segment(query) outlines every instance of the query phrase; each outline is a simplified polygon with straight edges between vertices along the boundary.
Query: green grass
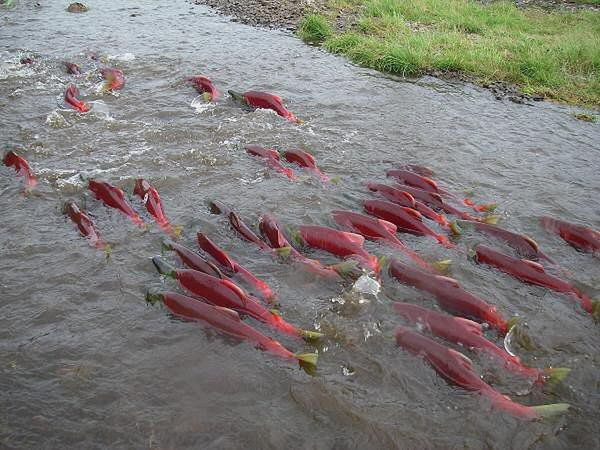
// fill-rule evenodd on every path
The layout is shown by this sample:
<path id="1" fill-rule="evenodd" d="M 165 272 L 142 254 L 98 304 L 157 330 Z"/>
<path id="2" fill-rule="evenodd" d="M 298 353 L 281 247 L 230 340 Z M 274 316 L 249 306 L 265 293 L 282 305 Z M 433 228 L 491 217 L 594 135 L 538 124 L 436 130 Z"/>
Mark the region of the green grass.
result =
<path id="1" fill-rule="evenodd" d="M 592 11 L 561 12 L 548 12 L 537 9 L 518 9 L 511 3 L 497 1 L 487 5 L 471 0 L 336 0 L 329 3 L 329 10 L 322 15 L 310 14 L 300 22 L 299 33 L 305 41 L 321 43 L 330 52 L 344 55 L 357 64 L 390 73 L 411 77 L 432 70 L 464 74 L 480 82 L 501 81 L 517 85 L 523 93 L 542 96 L 559 101 L 591 106 L 600 106 L 600 13 Z M 355 18 L 343 30 L 333 31 L 330 24 L 340 11 L 344 16 Z"/>

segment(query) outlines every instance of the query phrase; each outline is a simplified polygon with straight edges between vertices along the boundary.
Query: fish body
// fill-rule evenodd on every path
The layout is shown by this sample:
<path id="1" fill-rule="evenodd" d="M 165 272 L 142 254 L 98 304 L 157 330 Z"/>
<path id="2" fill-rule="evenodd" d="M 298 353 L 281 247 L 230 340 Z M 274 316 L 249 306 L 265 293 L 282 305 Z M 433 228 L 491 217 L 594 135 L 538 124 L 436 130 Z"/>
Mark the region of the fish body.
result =
<path id="1" fill-rule="evenodd" d="M 199 247 L 216 261 L 226 273 L 237 276 L 251 287 L 253 291 L 259 295 L 264 300 L 268 302 L 273 302 L 274 295 L 270 287 L 263 281 L 258 278 L 248 270 L 232 259 L 225 251 L 220 248 L 201 232 L 197 232 L 197 242 Z"/>
<path id="2" fill-rule="evenodd" d="M 329 177 L 322 172 L 317 166 L 314 157 L 309 153 L 305 151 L 298 149 L 294 149 L 292 150 L 288 150 L 283 153 L 284 157 L 289 163 L 293 163 L 299 166 L 304 168 L 313 173 L 317 176 L 324 182 L 330 181 Z"/>
<path id="3" fill-rule="evenodd" d="M 105 182 L 89 179 L 88 184 L 88 189 L 95 194 L 96 199 L 102 201 L 107 206 L 117 209 L 131 220 L 132 222 L 140 227 L 145 226 L 142 220 L 139 216 L 126 201 L 124 198 L 124 194 L 122 190 Z"/>
<path id="4" fill-rule="evenodd" d="M 456 280 L 426 272 L 403 264 L 396 260 L 392 260 L 388 269 L 389 275 L 400 282 L 431 294 L 444 309 L 464 317 L 477 319 L 488 324 L 502 334 L 506 334 L 508 330 L 508 323 L 500 314 L 495 307 L 461 288 Z"/>
<path id="5" fill-rule="evenodd" d="M 410 257 L 418 265 L 427 270 L 432 270 L 431 266 L 424 261 L 415 253 L 397 238 L 395 234 L 397 227 L 393 223 L 380 219 L 349 211 L 335 210 L 331 212 L 335 222 L 341 227 L 347 231 L 359 234 L 369 240 L 390 245 Z"/>
<path id="6" fill-rule="evenodd" d="M 207 94 L 208 101 L 214 101 L 219 95 L 218 91 L 210 79 L 204 76 L 194 76 L 188 80 L 193 86 L 199 94 Z"/>
<path id="7" fill-rule="evenodd" d="M 148 212 L 154 219 L 162 230 L 168 234 L 174 235 L 173 228 L 165 216 L 159 194 L 156 189 L 143 179 L 136 179 L 133 193 L 141 199 L 145 206 Z"/>
<path id="8" fill-rule="evenodd" d="M 107 81 L 102 88 L 106 91 L 110 91 L 122 89 L 124 85 L 125 81 L 123 72 L 121 70 L 114 68 L 103 68 L 100 70 L 101 76 Z"/>
<path id="9" fill-rule="evenodd" d="M 441 195 L 440 189 L 438 187 L 436 182 L 430 178 L 407 170 L 399 169 L 391 169 L 386 172 L 387 177 L 393 177 L 401 183 L 433 193 Z"/>
<path id="10" fill-rule="evenodd" d="M 303 241 L 308 246 L 326 251 L 342 258 L 349 258 L 356 259 L 365 267 L 377 274 L 379 273 L 379 267 L 377 258 L 364 250 L 362 246 L 364 242 L 364 237 L 358 234 L 340 231 L 329 227 L 310 225 L 303 225 L 299 227 L 299 233 Z"/>
<path id="11" fill-rule="evenodd" d="M 505 243 L 512 248 L 521 256 L 528 259 L 543 259 L 549 262 L 553 262 L 550 258 L 540 251 L 538 244 L 534 240 L 527 236 L 509 231 L 494 225 L 487 224 L 477 221 L 457 220 L 456 222 L 460 228 L 471 228 L 478 232 L 491 236 Z"/>
<path id="12" fill-rule="evenodd" d="M 307 359 L 309 355 L 294 354 L 281 345 L 278 341 L 266 336 L 241 320 L 237 312 L 231 309 L 217 306 L 183 295 L 171 292 L 164 292 L 160 294 L 150 294 L 146 297 L 151 301 L 160 300 L 171 314 L 183 320 L 205 323 L 219 331 L 234 337 L 248 341 L 254 344 L 260 349 L 286 359 L 301 360 Z M 311 363 L 316 362 L 316 354 L 310 358 Z"/>
<path id="13" fill-rule="evenodd" d="M 572 246 L 577 249 L 584 252 L 596 253 L 600 252 L 600 232 L 596 231 L 589 227 L 570 223 L 546 216 L 540 218 L 540 223 L 543 228 L 552 233 L 556 234 Z"/>
<path id="14" fill-rule="evenodd" d="M 487 354 L 501 364 L 505 369 L 530 379 L 538 383 L 544 383 L 545 371 L 541 369 L 531 368 L 523 366 L 517 357 L 511 355 L 488 340 L 482 334 L 481 325 L 468 319 L 439 313 L 417 305 L 395 302 L 393 306 L 396 312 L 411 322 L 425 327 L 431 333 L 452 343 Z"/>
<path id="15" fill-rule="evenodd" d="M 158 271 L 177 280 L 181 286 L 193 294 L 200 297 L 210 304 L 235 310 L 239 313 L 247 315 L 259 321 L 280 332 L 294 336 L 302 336 L 304 332 L 283 320 L 280 316 L 268 310 L 231 281 L 227 279 L 220 279 L 192 269 L 176 269 L 156 256 L 153 262 Z"/>
<path id="16" fill-rule="evenodd" d="M 165 241 L 163 244 L 165 248 L 175 252 L 184 265 L 191 269 L 210 275 L 216 278 L 225 279 L 227 278 L 219 268 L 214 264 L 204 259 L 201 255 L 184 246 L 171 241 Z"/>
<path id="17" fill-rule="evenodd" d="M 447 247 L 453 247 L 446 237 L 435 232 L 422 222 L 422 217 L 419 212 L 411 208 L 401 206 L 395 203 L 381 200 L 364 200 L 363 207 L 367 213 L 390 222 L 397 226 L 398 231 L 412 234 L 420 236 L 429 236 L 433 238 L 441 244 Z"/>
<path id="18" fill-rule="evenodd" d="M 276 250 L 279 254 L 287 254 L 294 261 L 300 264 L 309 271 L 323 277 L 341 281 L 340 275 L 332 268 L 324 266 L 318 261 L 307 257 L 303 255 L 295 249 L 283 234 L 276 220 L 268 214 L 263 214 L 259 220 L 259 227 L 262 234 L 272 248 Z"/>
<path id="19" fill-rule="evenodd" d="M 542 418 L 540 411 L 537 407 L 530 407 L 514 402 L 495 390 L 481 379 L 479 375 L 474 372 L 471 361 L 464 355 L 452 349 L 442 345 L 415 331 L 405 327 L 397 327 L 395 336 L 397 345 L 416 355 L 422 356 L 432 367 L 437 373 L 449 382 L 466 390 L 476 392 L 489 400 L 493 408 L 510 414 L 516 417 L 527 420 L 534 420 Z M 545 407 L 554 406 L 561 412 L 567 409 L 569 405 L 559 404 L 557 405 L 544 405 Z"/>
<path id="20" fill-rule="evenodd" d="M 65 204 L 64 211 L 68 216 L 77 226 L 82 236 L 86 237 L 91 245 L 97 248 L 102 248 L 103 244 L 93 222 L 79 207 L 74 201 L 69 201 Z"/>
<path id="21" fill-rule="evenodd" d="M 235 99 L 239 99 L 252 108 L 269 109 L 273 111 L 290 122 L 298 122 L 298 119 L 289 111 L 284 106 L 281 98 L 275 95 L 269 93 L 258 91 L 248 91 L 242 94 L 237 93 L 233 91 L 229 91 L 230 95 Z"/>
<path id="22" fill-rule="evenodd" d="M 269 167 L 284 175 L 290 179 L 295 179 L 296 177 L 291 169 L 284 167 L 280 162 L 280 158 L 279 154 L 275 149 L 267 148 L 262 147 L 257 145 L 249 145 L 244 148 L 249 155 L 262 158 L 268 167 Z"/>
<path id="23" fill-rule="evenodd" d="M 80 75 L 81 73 L 80 67 L 77 64 L 69 62 L 64 62 L 65 69 L 68 74 L 76 75 Z"/>
<path id="24" fill-rule="evenodd" d="M 559 278 L 545 272 L 544 268 L 539 264 L 530 260 L 514 258 L 494 250 L 480 243 L 475 249 L 475 261 L 491 266 L 520 280 L 527 283 L 545 287 L 554 291 L 571 295 L 575 297 L 585 311 L 589 313 L 593 313 L 593 308 L 592 301 L 584 294 L 569 283 Z"/>
<path id="25" fill-rule="evenodd" d="M 26 188 L 30 189 L 34 188 L 37 184 L 37 180 L 33 175 L 29 166 L 26 160 L 12 151 L 9 151 L 5 153 L 3 160 L 4 164 L 8 167 L 12 167 L 17 173 L 19 175 L 23 177 Z"/>
<path id="26" fill-rule="evenodd" d="M 65 92 L 64 99 L 66 103 L 72 108 L 80 112 L 84 113 L 89 111 L 90 107 L 84 102 L 78 99 L 79 93 L 77 87 L 73 84 L 69 84 Z"/>

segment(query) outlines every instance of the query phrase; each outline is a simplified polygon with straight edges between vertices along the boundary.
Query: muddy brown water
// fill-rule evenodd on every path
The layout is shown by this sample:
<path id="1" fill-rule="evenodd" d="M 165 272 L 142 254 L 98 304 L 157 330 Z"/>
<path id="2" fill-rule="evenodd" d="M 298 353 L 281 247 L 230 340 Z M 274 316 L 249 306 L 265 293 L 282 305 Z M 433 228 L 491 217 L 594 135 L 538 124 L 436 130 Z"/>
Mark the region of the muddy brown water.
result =
<path id="1" fill-rule="evenodd" d="M 599 227 L 600 127 L 572 119 L 571 108 L 544 103 L 530 106 L 494 101 L 488 91 L 429 78 L 402 83 L 307 46 L 285 32 L 261 30 L 234 23 L 208 9 L 183 2 L 89 2 L 90 12 L 72 16 L 61 2 L 16 2 L 15 8 L 0 11 L 0 136 L 3 150 L 15 148 L 28 160 L 41 185 L 32 196 L 21 195 L 21 183 L 12 170 L 0 167 L 0 448 L 599 448 L 597 425 L 600 419 L 600 328 L 565 296 L 520 283 L 427 240 L 405 235 L 400 236 L 427 259 L 453 258 L 451 273 L 462 285 L 496 305 L 505 316 L 523 316 L 536 348 L 516 351 L 530 366 L 571 366 L 572 374 L 551 393 L 535 389 L 466 350 L 487 382 L 524 404 L 567 402 L 574 406 L 564 417 L 531 424 L 493 411 L 481 398 L 446 384 L 426 363 L 394 346 L 393 328 L 401 322 L 389 305 L 394 299 L 435 307 L 432 297 L 384 278 L 383 291 L 375 296 L 311 277 L 293 266 L 277 263 L 236 237 L 205 205 L 213 197 L 229 202 L 250 224 L 263 212 L 273 213 L 286 227 L 306 223 L 331 224 L 330 209 L 358 209 L 366 180 L 384 180 L 383 172 L 396 163 L 413 162 L 431 166 L 449 190 L 473 189 L 478 200 L 497 200 L 503 226 L 534 236 L 543 250 L 571 271 L 579 286 L 591 295 L 600 294 L 599 260 L 577 252 L 538 227 L 536 217 L 545 213 Z M 149 258 L 160 253 L 163 236 L 155 225 L 143 233 L 117 212 L 103 207 L 87 193 L 79 174 L 100 178 L 132 192 L 134 178 L 144 177 L 157 187 L 170 221 L 183 226 L 181 242 L 193 247 L 195 232 L 201 229 L 274 288 L 284 316 L 291 322 L 325 332 L 316 375 L 199 326 L 174 320 L 159 307 L 146 306 L 143 295 L 148 288 L 176 287 L 158 276 Z M 215 105 L 204 105 L 182 80 L 195 73 L 208 74 L 222 92 L 255 88 L 278 93 L 305 123 L 298 127 L 266 111 L 245 112 L 223 95 Z M 324 171 L 341 178 L 339 185 L 326 186 L 307 176 L 294 183 L 267 169 L 240 149 L 247 143 L 311 149 Z M 125 73 L 126 87 L 115 96 L 94 93 L 100 79 L 65 75 L 61 62 L 78 62 L 87 74 L 96 72 L 99 64 L 86 58 L 87 51 L 96 51 Z M 67 198 L 83 203 L 114 250 L 110 259 L 89 246 L 60 211 Z M 83 116 L 61 106 L 67 83 L 75 81 L 86 101 L 95 101 L 93 112 Z M 477 241 L 495 243 L 480 236 L 467 235 L 458 242 L 463 250 Z M 281 338 L 293 350 L 315 350 L 312 346 Z M 391 256 L 393 251 L 367 242 L 372 253 Z M 35 58 L 32 67 L 18 64 L 23 55 Z M 336 260 L 323 253 L 312 254 L 330 263 Z M 493 332 L 486 334 L 501 346 Z"/>

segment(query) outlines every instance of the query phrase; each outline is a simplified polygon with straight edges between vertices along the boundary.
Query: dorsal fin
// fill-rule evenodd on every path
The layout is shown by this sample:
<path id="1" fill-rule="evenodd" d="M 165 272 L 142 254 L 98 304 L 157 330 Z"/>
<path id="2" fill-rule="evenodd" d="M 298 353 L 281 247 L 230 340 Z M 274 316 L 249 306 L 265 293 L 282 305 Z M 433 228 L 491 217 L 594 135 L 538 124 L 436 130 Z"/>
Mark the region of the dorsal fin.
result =
<path id="1" fill-rule="evenodd" d="M 536 241 L 535 241 L 531 238 L 529 236 L 523 235 L 523 237 L 533 248 L 537 253 L 539 251 L 539 247 Z"/>
<path id="2" fill-rule="evenodd" d="M 460 365 L 469 370 L 472 370 L 472 362 L 468 357 L 461 353 L 453 349 L 449 348 L 448 347 L 448 352 L 457 360 Z"/>
<path id="3" fill-rule="evenodd" d="M 422 214 L 417 211 L 411 208 L 404 207 L 404 211 L 410 215 L 411 215 L 416 219 L 421 221 L 422 219 Z"/>
<path id="4" fill-rule="evenodd" d="M 424 176 L 420 176 L 422 180 L 436 190 L 436 192 L 440 190 L 439 189 L 438 186 L 436 182 L 430 178 Z"/>
<path id="5" fill-rule="evenodd" d="M 400 189 L 400 191 L 402 194 L 411 205 L 414 206 L 416 205 L 416 201 L 414 197 L 409 193 L 405 191 L 401 191 Z M 393 187 L 392 189 L 394 189 Z"/>
<path id="6" fill-rule="evenodd" d="M 481 324 L 478 323 L 468 319 L 460 317 L 454 317 L 454 321 L 458 323 L 462 327 L 469 332 L 473 333 L 477 335 L 481 335 L 482 333 Z"/>
<path id="7" fill-rule="evenodd" d="M 228 287 L 233 291 L 245 302 L 247 298 L 247 296 L 245 292 L 238 286 L 231 281 L 227 279 L 223 279 L 219 281 L 224 285 Z"/>
<path id="8" fill-rule="evenodd" d="M 438 275 L 434 277 L 439 281 L 452 286 L 458 288 L 460 287 L 458 282 L 454 279 L 449 277 Z"/>
<path id="9" fill-rule="evenodd" d="M 394 234 L 397 232 L 397 226 L 394 224 L 390 222 L 383 219 L 377 219 L 379 223 L 380 224 L 386 228 L 389 233 Z"/>
<path id="10" fill-rule="evenodd" d="M 215 306 L 214 308 L 218 311 L 218 313 L 222 314 L 231 319 L 235 321 L 240 322 L 241 320 L 238 313 L 237 312 L 233 310 L 228 308 Z"/>
<path id="11" fill-rule="evenodd" d="M 545 273 L 544 267 L 540 264 L 536 262 L 529 260 L 525 259 L 521 259 L 521 261 L 525 264 L 529 266 L 535 270 L 540 273 Z"/>
<path id="12" fill-rule="evenodd" d="M 365 238 L 362 236 L 358 234 L 350 232 L 342 232 L 344 231 L 340 232 L 343 233 L 346 238 L 355 244 L 361 246 L 364 244 Z"/>

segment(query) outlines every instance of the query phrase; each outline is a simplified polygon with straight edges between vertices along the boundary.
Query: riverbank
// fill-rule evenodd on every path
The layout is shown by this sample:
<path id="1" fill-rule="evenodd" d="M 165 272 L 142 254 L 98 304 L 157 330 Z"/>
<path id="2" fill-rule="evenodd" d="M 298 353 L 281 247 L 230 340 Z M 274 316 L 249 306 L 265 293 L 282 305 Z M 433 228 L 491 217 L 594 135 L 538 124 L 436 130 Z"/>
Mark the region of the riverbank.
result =
<path id="1" fill-rule="evenodd" d="M 384 72 L 409 77 L 416 77 L 426 74 L 472 82 L 491 88 L 497 98 L 507 96 L 516 101 L 529 98 L 546 99 L 596 108 L 600 107 L 600 47 L 596 44 L 600 29 L 600 13 L 597 0 L 567 2 L 531 0 L 520 5 L 535 4 L 536 8 L 521 8 L 512 3 L 498 2 L 483 3 L 461 0 L 415 0 L 404 2 L 389 0 L 304 0 L 300 1 L 250 0 L 197 0 L 196 3 L 207 4 L 248 24 L 297 29 L 299 36 L 309 43 L 319 45 L 331 52 L 344 55 L 357 64 Z"/>

